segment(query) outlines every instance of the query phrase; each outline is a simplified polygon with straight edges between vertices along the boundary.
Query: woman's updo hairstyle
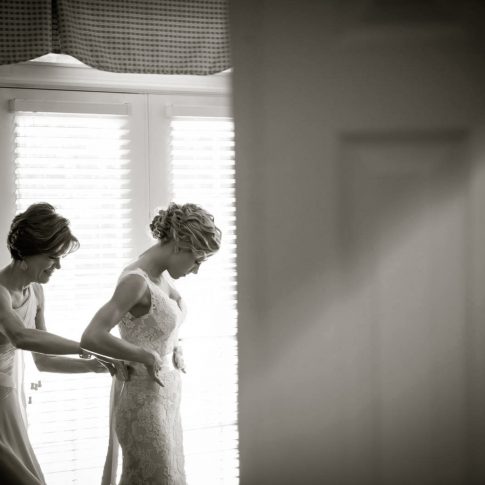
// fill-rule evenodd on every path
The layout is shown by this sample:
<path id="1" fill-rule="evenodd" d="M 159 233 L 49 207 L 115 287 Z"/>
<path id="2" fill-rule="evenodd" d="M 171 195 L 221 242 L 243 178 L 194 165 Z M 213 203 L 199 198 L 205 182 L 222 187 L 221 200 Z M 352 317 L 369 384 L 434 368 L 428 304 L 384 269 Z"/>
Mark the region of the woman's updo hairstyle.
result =
<path id="1" fill-rule="evenodd" d="M 7 245 L 13 259 L 17 260 L 21 260 L 27 257 L 42 254 L 48 254 L 54 257 L 59 257 L 76 250 L 79 248 L 79 243 L 76 237 L 71 233 L 68 220 L 57 213 L 52 205 L 43 202 L 30 205 L 25 211 L 16 215 L 11 224 L 7 240 Z"/>
<path id="2" fill-rule="evenodd" d="M 171 202 L 166 210 L 160 210 L 153 219 L 150 227 L 153 237 L 159 240 L 163 243 L 173 241 L 179 250 L 187 250 L 192 251 L 197 258 L 203 258 L 209 256 L 214 253 L 219 249 L 221 240 L 221 230 L 215 226 L 213 216 L 199 206 L 191 203 L 181 205 Z"/>

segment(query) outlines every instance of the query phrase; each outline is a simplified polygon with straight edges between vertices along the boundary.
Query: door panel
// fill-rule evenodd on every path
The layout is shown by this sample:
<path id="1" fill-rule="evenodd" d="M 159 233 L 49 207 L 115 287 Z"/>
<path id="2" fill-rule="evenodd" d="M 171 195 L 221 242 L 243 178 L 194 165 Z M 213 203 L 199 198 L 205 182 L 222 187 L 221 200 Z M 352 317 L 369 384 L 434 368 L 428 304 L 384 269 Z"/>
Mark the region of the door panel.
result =
<path id="1" fill-rule="evenodd" d="M 240 305 L 241 449 L 241 476 L 246 483 L 366 485 L 483 484 L 485 479 L 485 296 L 485 134 L 485 82 L 483 10 L 477 2 L 354 0 L 347 2 L 305 2 L 305 9 L 295 2 L 250 2 L 233 2 L 234 80 L 239 235 L 239 291 L 247 297 Z"/>
<path id="2" fill-rule="evenodd" d="M 380 464 L 377 472 L 382 483 L 404 484 L 421 483 L 459 483 L 466 467 L 464 451 L 466 428 L 466 357 L 467 289 L 470 279 L 467 260 L 470 235 L 469 218 L 469 166 L 464 156 L 467 146 L 465 133 L 380 134 L 346 136 L 342 141 L 343 218 L 348 226 L 343 242 L 353 274 L 357 266 L 363 272 L 367 297 L 356 325 L 367 329 L 368 368 L 371 373 L 366 377 L 373 390 L 369 419 L 376 434 L 373 441 Z"/>

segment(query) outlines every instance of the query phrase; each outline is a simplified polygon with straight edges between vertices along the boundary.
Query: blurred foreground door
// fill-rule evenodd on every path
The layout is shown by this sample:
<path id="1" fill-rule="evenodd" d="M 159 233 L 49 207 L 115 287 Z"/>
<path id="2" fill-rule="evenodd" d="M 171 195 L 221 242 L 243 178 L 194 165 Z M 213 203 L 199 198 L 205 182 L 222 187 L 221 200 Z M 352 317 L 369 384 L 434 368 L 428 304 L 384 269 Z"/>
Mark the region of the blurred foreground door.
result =
<path id="1" fill-rule="evenodd" d="M 485 483 L 485 46 L 480 2 L 405 1 L 371 0 L 342 2 L 251 2 L 252 10 L 243 2 L 234 2 L 233 13 L 236 144 L 238 166 L 239 286 L 246 299 L 240 303 L 240 375 L 241 483 L 293 483 L 341 485 L 464 485 Z"/>
<path id="2" fill-rule="evenodd" d="M 343 76 L 344 108 L 337 116 L 337 175 L 340 191 L 341 254 L 344 267 L 346 295 L 352 295 L 344 339 L 350 342 L 346 377 L 356 385 L 347 388 L 345 428 L 346 483 L 353 483 L 359 472 L 364 479 L 361 483 L 404 485 L 483 483 L 483 426 L 485 333 L 484 329 L 485 269 L 485 160 L 483 70 L 483 52 L 472 37 L 441 17 L 435 26 L 428 22 L 415 1 L 405 10 L 405 2 L 376 2 L 367 12 L 367 27 L 351 32 L 341 46 L 341 58 L 335 57 L 336 66 L 350 70 Z"/>

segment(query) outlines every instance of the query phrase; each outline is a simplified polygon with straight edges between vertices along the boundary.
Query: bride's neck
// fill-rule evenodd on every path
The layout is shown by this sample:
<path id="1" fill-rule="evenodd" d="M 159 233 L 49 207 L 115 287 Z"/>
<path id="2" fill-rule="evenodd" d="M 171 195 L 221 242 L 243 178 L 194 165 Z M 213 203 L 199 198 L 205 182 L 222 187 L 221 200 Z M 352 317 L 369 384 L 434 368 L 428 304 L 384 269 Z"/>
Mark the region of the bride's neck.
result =
<path id="1" fill-rule="evenodd" d="M 154 245 L 141 254 L 139 258 L 139 263 L 140 267 L 146 271 L 153 279 L 157 280 L 161 280 L 163 272 L 167 269 L 167 259 L 169 254 L 168 249 L 158 243 Z"/>

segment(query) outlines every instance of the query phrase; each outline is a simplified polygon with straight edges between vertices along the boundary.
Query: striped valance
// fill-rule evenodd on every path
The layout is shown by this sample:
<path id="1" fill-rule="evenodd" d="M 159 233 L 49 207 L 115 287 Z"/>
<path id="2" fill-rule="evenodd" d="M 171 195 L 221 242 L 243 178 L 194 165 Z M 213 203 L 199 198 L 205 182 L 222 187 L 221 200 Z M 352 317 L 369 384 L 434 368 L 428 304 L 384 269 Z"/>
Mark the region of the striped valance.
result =
<path id="1" fill-rule="evenodd" d="M 206 75 L 222 71 L 229 68 L 228 0 L 0 0 L 0 64 L 16 63 L 32 59 L 51 52 L 71 55 L 91 67 L 106 71 L 117 72 Z"/>

